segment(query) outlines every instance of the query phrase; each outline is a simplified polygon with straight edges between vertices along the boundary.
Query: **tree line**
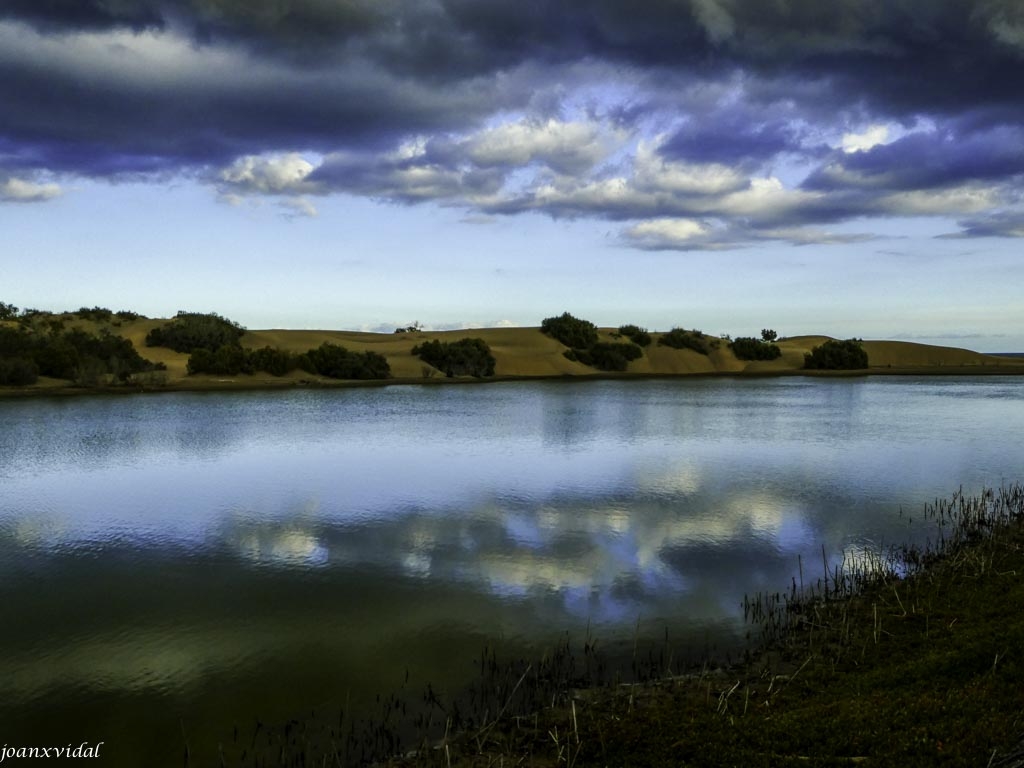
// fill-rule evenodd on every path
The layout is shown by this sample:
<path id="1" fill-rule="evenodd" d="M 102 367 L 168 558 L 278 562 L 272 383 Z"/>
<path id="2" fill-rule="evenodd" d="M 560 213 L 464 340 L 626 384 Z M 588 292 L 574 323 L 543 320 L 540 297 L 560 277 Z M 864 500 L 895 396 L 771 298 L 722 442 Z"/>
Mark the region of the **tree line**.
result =
<path id="1" fill-rule="evenodd" d="M 0 327 L 0 384 L 24 386 L 36 383 L 39 375 L 68 380 L 80 386 L 95 386 L 111 380 L 126 384 L 134 374 L 165 369 L 163 365 L 144 359 L 127 339 L 104 330 L 94 334 L 79 329 L 65 330 L 59 326 L 49 326 L 39 329 L 27 326 Z"/>
<path id="2" fill-rule="evenodd" d="M 149 346 L 161 346 L 189 354 L 187 369 L 189 374 L 234 375 L 263 371 L 275 376 L 282 376 L 296 370 L 330 378 L 367 380 L 391 378 L 390 366 L 385 357 L 377 352 L 355 352 L 330 341 L 298 354 L 268 346 L 258 349 L 245 349 L 240 343 L 247 330 L 239 324 L 215 313 L 198 313 L 181 311 L 168 323 L 151 330 L 144 341 Z"/>

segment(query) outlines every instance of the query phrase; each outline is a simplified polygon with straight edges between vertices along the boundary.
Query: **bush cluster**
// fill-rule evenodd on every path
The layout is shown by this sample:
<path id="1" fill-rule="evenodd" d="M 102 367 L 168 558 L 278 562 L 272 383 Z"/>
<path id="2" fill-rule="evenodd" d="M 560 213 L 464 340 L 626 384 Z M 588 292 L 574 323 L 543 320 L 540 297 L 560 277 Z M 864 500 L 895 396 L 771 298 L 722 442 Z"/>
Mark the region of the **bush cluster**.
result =
<path id="1" fill-rule="evenodd" d="M 351 351 L 342 346 L 326 342 L 319 347 L 311 350 L 299 356 L 299 366 L 308 372 L 339 379 L 386 379 L 391 377 L 390 367 L 385 357 L 378 353 L 370 351 L 360 353 Z"/>
<path id="2" fill-rule="evenodd" d="M 0 385 L 24 386 L 36 383 L 39 374 L 38 367 L 33 360 L 21 357 L 16 358 L 0 358 Z"/>
<path id="3" fill-rule="evenodd" d="M 545 318 L 541 325 L 541 331 L 565 345 L 573 349 L 587 349 L 598 341 L 597 327 L 591 322 L 574 317 L 566 311 L 561 316 Z"/>
<path id="4" fill-rule="evenodd" d="M 468 375 L 480 378 L 494 375 L 496 361 L 487 343 L 479 338 L 464 338 L 455 342 L 427 341 L 413 347 L 412 353 L 425 362 L 443 372 L 448 377 Z"/>
<path id="5" fill-rule="evenodd" d="M 704 355 L 709 354 L 709 343 L 700 330 L 687 330 L 677 327 L 661 335 L 657 344 L 677 349 L 689 349 Z"/>
<path id="6" fill-rule="evenodd" d="M 645 330 L 631 324 L 619 327 L 619 334 L 632 338 L 638 342 L 600 342 L 596 325 L 565 312 L 561 316 L 545 318 L 542 322 L 541 331 L 571 348 L 563 353 L 566 359 L 605 371 L 626 371 L 629 362 L 642 356 L 641 344 L 646 336 L 646 344 L 650 344 L 650 336 Z"/>
<path id="7" fill-rule="evenodd" d="M 92 308 L 84 307 L 79 308 L 74 314 L 78 315 L 81 319 L 90 320 L 98 322 L 105 322 L 110 321 L 114 313 L 109 309 L 97 306 Z"/>
<path id="8" fill-rule="evenodd" d="M 818 346 L 814 347 L 810 353 L 805 354 L 804 365 L 805 369 L 838 370 L 851 370 L 864 369 L 868 367 L 868 355 L 861 345 L 862 340 L 853 339 L 843 341 L 829 340 Z"/>
<path id="9" fill-rule="evenodd" d="M 385 379 L 391 376 L 390 366 L 383 356 L 374 352 L 353 352 L 339 345 L 326 342 L 319 347 L 298 355 L 270 347 L 248 350 L 238 345 L 224 345 L 213 351 L 201 348 L 194 350 L 187 362 L 188 374 L 239 375 L 264 371 L 275 376 L 282 376 L 297 369 L 331 378 L 344 379 Z"/>
<path id="10" fill-rule="evenodd" d="M 215 313 L 191 313 L 180 310 L 173 320 L 150 331 L 145 340 L 145 345 L 167 347 L 177 352 L 191 353 L 196 350 L 201 349 L 214 353 L 224 346 L 237 346 L 245 331 L 242 326 Z"/>
<path id="11" fill-rule="evenodd" d="M 623 325 L 618 328 L 618 333 L 623 336 L 629 338 L 632 342 L 641 347 L 645 347 L 649 346 L 652 340 L 651 334 L 647 330 L 632 324 Z"/>
<path id="12" fill-rule="evenodd" d="M 747 361 L 762 360 L 774 360 L 781 356 L 781 349 L 776 345 L 763 340 L 750 337 L 738 337 L 729 344 L 730 348 L 738 359 Z"/>
<path id="13" fill-rule="evenodd" d="M 626 371 L 630 361 L 640 358 L 643 353 L 641 347 L 631 342 L 598 342 L 585 349 L 568 349 L 564 354 L 567 359 L 605 371 Z"/>
<path id="14" fill-rule="evenodd" d="M 141 357 L 130 341 L 105 330 L 96 335 L 80 330 L 64 331 L 59 323 L 44 332 L 24 327 L 12 328 L 0 328 L 0 361 L 4 363 L 0 378 L 0 383 L 15 384 L 32 384 L 38 375 L 71 380 L 81 385 L 92 386 L 100 383 L 108 375 L 122 382 L 127 382 L 133 374 L 161 369 L 163 364 L 155 364 Z"/>

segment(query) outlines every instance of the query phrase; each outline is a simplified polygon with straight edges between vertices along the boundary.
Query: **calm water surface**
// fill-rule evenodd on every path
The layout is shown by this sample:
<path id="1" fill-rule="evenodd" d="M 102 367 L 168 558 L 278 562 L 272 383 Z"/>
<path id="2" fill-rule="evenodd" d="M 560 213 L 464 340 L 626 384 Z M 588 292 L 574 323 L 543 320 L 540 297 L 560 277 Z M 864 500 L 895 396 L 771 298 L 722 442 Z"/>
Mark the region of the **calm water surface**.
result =
<path id="1" fill-rule="evenodd" d="M 926 535 L 905 516 L 933 498 L 1024 479 L 1024 381 L 1016 378 L 694 380 L 569 383 L 515 383 L 474 387 L 400 387 L 320 392 L 161 395 L 0 402 L 0 741 L 13 746 L 105 740 L 104 765 L 180 765 L 187 740 L 194 764 L 216 764 L 216 744 L 256 720 L 276 722 L 397 688 L 409 676 L 455 687 L 474 674 L 472 662 L 486 642 L 512 655 L 538 652 L 566 633 L 581 639 L 587 627 L 611 649 L 640 631 L 694 650 L 735 648 L 742 635 L 742 595 L 789 586 L 800 556 L 808 572 L 852 549 Z"/>

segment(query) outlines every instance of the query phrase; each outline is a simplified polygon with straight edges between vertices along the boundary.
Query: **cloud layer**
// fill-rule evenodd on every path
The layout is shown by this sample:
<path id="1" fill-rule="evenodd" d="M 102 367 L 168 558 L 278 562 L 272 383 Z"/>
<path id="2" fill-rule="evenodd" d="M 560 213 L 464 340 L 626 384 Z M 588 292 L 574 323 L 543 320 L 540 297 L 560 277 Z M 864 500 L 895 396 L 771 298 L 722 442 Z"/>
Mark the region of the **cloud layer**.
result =
<path id="1" fill-rule="evenodd" d="M 622 241 L 641 248 L 725 248 L 769 240 L 822 244 L 870 236 L 834 228 L 878 217 L 945 217 L 960 223 L 950 235 L 1020 237 L 1024 211 L 1019 192 L 1024 162 L 1024 85 L 1015 74 L 1024 62 L 1024 8 L 1014 0 L 851 0 L 766 3 L 756 0 L 606 0 L 535 4 L 466 0 L 8 0 L 0 12 L 0 201 L 44 201 L 57 196 L 61 179 L 187 176 L 204 180 L 226 199 L 278 196 L 297 213 L 310 213 L 316 195 L 351 194 L 409 204 L 432 202 L 492 215 L 529 213 L 620 221 Z"/>

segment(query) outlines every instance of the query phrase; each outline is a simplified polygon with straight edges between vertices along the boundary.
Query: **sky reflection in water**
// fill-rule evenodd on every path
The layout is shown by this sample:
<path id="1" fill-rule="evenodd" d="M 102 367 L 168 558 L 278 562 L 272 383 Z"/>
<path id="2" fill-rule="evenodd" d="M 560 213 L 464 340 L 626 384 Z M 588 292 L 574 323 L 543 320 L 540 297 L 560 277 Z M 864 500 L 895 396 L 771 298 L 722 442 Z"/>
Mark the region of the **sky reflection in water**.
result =
<path id="1" fill-rule="evenodd" d="M 346 391 L 108 398 L 0 403 L 0 594 L 22 622 L 4 635 L 0 675 L 6 682 L 7 704 L 67 696 L 68 688 L 172 694 L 195 704 L 212 696 L 207 681 L 219 678 L 239 706 L 266 688 L 245 682 L 269 662 L 282 665 L 290 690 L 281 707 L 335 695 L 331 686 L 384 686 L 372 673 L 374 659 L 411 658 L 423 675 L 442 674 L 489 637 L 535 648 L 563 631 L 591 626 L 602 638 L 630 637 L 639 618 L 647 629 L 707 640 L 738 632 L 743 594 L 788 587 L 801 557 L 809 574 L 821 573 L 822 546 L 832 562 L 846 549 L 925 535 L 896 514 L 900 504 L 914 514 L 927 499 L 1021 478 L 1024 399 L 1017 379 L 740 380 L 506 384 L 482 387 L 410 387 Z"/>

